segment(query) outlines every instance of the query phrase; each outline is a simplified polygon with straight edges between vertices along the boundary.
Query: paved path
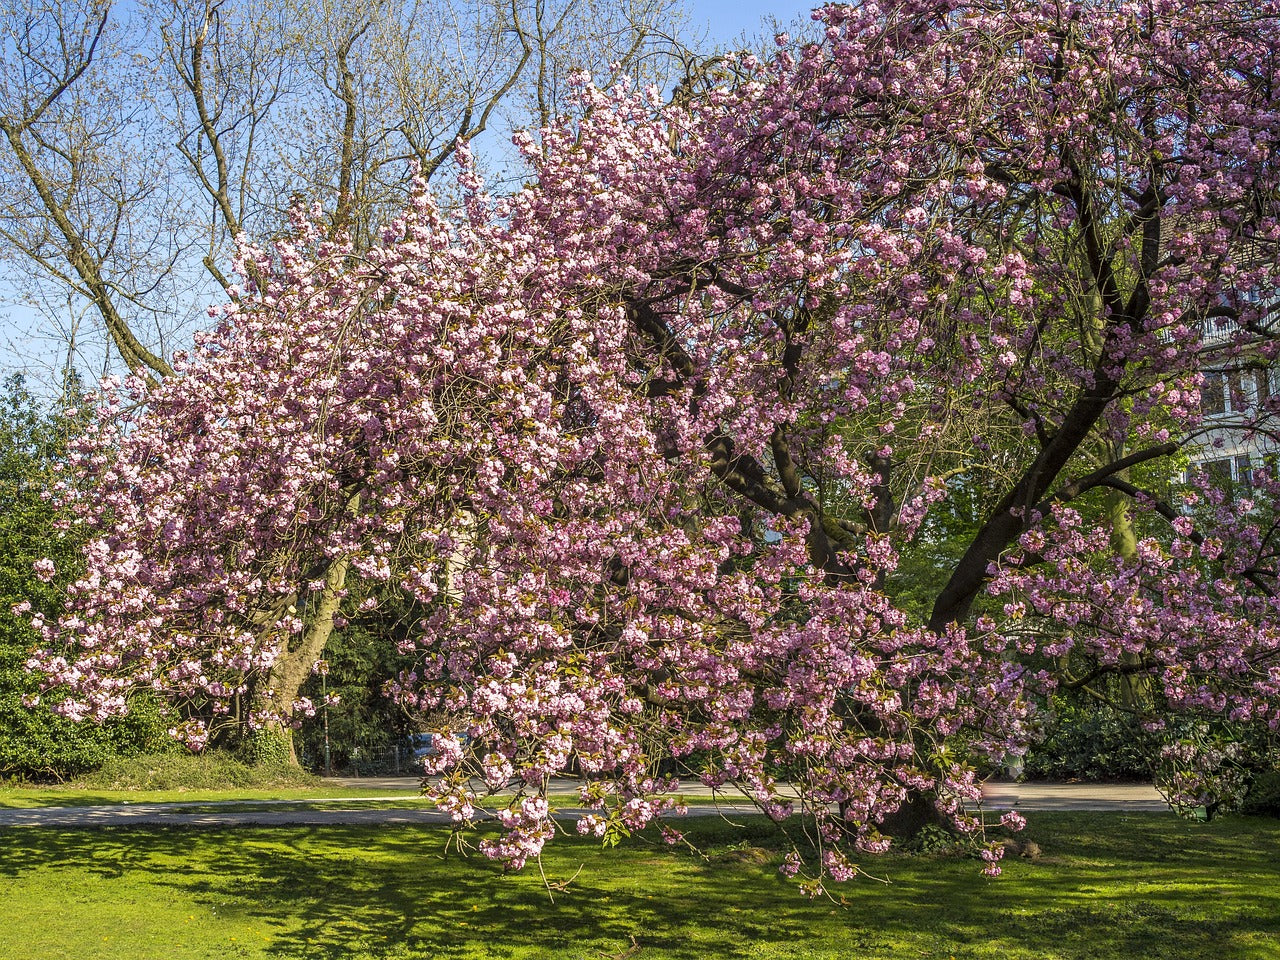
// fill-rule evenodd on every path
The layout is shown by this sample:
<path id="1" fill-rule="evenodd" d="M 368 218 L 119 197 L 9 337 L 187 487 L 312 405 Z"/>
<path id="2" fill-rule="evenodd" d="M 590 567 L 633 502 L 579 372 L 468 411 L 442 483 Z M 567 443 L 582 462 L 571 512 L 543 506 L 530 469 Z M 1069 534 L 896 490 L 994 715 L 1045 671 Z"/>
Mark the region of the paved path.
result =
<path id="1" fill-rule="evenodd" d="M 1154 787 L 1148 784 L 1110 784 L 1002 783 L 990 782 L 984 785 L 985 804 L 994 809 L 1016 809 L 1030 811 L 1058 811 L 1081 810 L 1104 811 L 1165 811 L 1170 808 Z"/>
<path id="2" fill-rule="evenodd" d="M 330 779 L 335 787 L 366 787 L 397 792 L 383 796 L 364 798 L 309 799 L 304 801 L 230 801 L 0 809 L 0 828 L 17 826 L 82 827 L 165 825 L 206 827 L 248 825 L 286 825 L 441 824 L 450 822 L 448 816 L 428 809 L 390 809 L 376 805 L 389 800 L 415 798 L 418 780 L 413 778 Z M 1168 809 L 1159 795 L 1149 784 L 1019 784 L 991 783 L 984 788 L 988 809 L 997 810 L 1015 808 L 1027 812 L 1077 810 L 1110 811 L 1162 811 Z M 682 792 L 690 799 L 689 816 L 756 813 L 756 809 L 740 796 L 722 796 L 718 803 L 707 788 L 697 785 Z M 572 780 L 555 783 L 551 795 L 562 798 L 577 796 L 577 786 Z M 560 815 L 571 820 L 589 811 L 561 806 Z M 299 805 L 319 805 L 319 809 Z"/>
<path id="3" fill-rule="evenodd" d="M 1032 811 L 1122 811 L 1163 811 L 1169 807 L 1151 784 L 1067 783 L 1018 783 L 993 781 L 984 785 L 984 797 L 988 806 L 997 809 L 1016 809 Z M 365 788 L 400 791 L 407 795 L 416 791 L 417 778 L 335 778 L 325 781 L 344 788 Z M 575 796 L 578 788 L 576 780 L 554 781 L 550 793 L 555 796 Z M 699 783 L 682 785 L 682 793 L 691 798 L 712 799 L 712 791 Z M 727 792 L 731 799 L 746 798 L 732 791 Z"/>
<path id="4" fill-rule="evenodd" d="M 426 809 L 351 808 L 346 800 L 306 802 L 333 803 L 333 809 L 296 809 L 206 810 L 195 813 L 166 808 L 193 806 L 180 804 L 133 804 L 125 806 L 53 807 L 0 810 L 0 830 L 9 827 L 93 828 L 131 826 L 187 826 L 191 827 L 367 825 L 444 825 L 452 822 L 448 814 Z M 690 807 L 687 816 L 700 817 L 726 814 L 747 815 L 759 812 L 749 804 L 708 804 Z M 573 821 L 592 811 L 584 808 L 562 808 L 557 809 L 556 818 Z M 204 808 L 218 804 L 199 804 Z"/>
<path id="5" fill-rule="evenodd" d="M 1112 811 L 1120 810 L 1153 811 L 1167 810 L 1167 804 L 1151 784 L 1069 783 L 1020 783 L 991 781 L 984 785 L 984 795 L 987 805 L 993 808 L 1047 811 L 1081 810 Z M 411 795 L 417 792 L 418 778 L 334 778 L 324 781 L 337 787 L 378 789 Z M 553 796 L 577 796 L 578 781 L 566 779 L 553 782 L 550 792 Z M 690 798 L 711 799 L 714 793 L 697 782 L 683 784 L 681 792 Z M 731 799 L 746 798 L 734 791 L 726 791 Z"/>

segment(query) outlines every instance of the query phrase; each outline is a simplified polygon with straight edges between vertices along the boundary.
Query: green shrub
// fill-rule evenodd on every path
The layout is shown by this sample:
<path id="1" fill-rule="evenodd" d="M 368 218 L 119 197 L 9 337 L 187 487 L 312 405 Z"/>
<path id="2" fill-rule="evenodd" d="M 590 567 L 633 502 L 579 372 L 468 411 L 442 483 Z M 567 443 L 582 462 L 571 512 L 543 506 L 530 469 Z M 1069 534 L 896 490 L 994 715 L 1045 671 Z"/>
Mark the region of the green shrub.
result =
<path id="1" fill-rule="evenodd" d="M 895 849 L 916 853 L 949 856 L 965 852 L 971 844 L 963 837 L 950 830 L 936 824 L 926 824 L 923 828 L 909 837 L 895 838 L 894 843 Z"/>
<path id="2" fill-rule="evenodd" d="M 66 585 L 76 579 L 81 568 L 81 534 L 60 529 L 55 507 L 41 495 L 55 478 L 54 467 L 63 459 L 67 437 L 80 431 L 77 419 L 53 412 L 28 391 L 20 376 L 0 380 L 0 778 L 25 781 L 58 781 L 90 771 L 112 758 L 160 750 L 167 742 L 168 723 L 155 700 L 143 694 L 131 698 L 129 715 L 100 724 L 72 722 L 56 714 L 50 707 L 64 696 L 57 689 L 41 693 L 39 679 L 28 673 L 25 666 L 40 638 L 30 623 L 35 611 L 54 621 L 60 612 Z M 55 582 L 44 584 L 34 574 L 32 564 L 43 557 L 54 560 L 58 573 Z M 78 395 L 78 385 L 68 383 L 68 396 Z"/>
<path id="3" fill-rule="evenodd" d="M 1251 779 L 1241 807 L 1241 812 L 1247 814 L 1280 817 L 1280 769 L 1261 770 L 1254 774 Z"/>
<path id="4" fill-rule="evenodd" d="M 288 735 L 274 730 L 260 729 L 249 731 L 236 748 L 233 755 L 236 760 L 247 766 L 264 770 L 286 769 L 295 766 L 292 745 Z"/>
<path id="5" fill-rule="evenodd" d="M 1051 705 L 1052 714 L 1043 739 L 1028 752 L 1025 759 L 1024 776 L 1030 780 L 1148 780 L 1152 775 L 1152 764 L 1159 754 L 1158 738 L 1143 730 L 1138 717 L 1099 703 L 1082 704 L 1063 698 L 1055 698 Z"/>
<path id="6" fill-rule="evenodd" d="M 353 622 L 330 638 L 324 654 L 329 673 L 325 677 L 315 674 L 309 677 L 299 694 L 321 705 L 326 694 L 335 695 L 338 701 L 327 709 L 320 705 L 313 717 L 305 719 L 293 739 L 301 763 L 318 772 L 324 769 L 325 722 L 327 717 L 332 768 L 362 775 L 390 774 L 396 770 L 394 750 L 414 728 L 411 717 L 383 690 L 401 671 L 413 669 L 413 658 L 397 652 L 394 623 L 399 619 L 409 622 L 418 616 L 403 609 L 403 597 L 383 596 L 377 613 Z"/>
<path id="7" fill-rule="evenodd" d="M 167 735 L 168 724 L 154 701 L 146 697 L 135 698 L 128 715 L 98 725 L 91 722 L 77 723 L 55 715 L 44 703 L 33 709 L 22 703 L 23 690 L 34 685 L 32 679 L 0 669 L 0 777 L 33 782 L 55 782 L 78 776 L 97 768 L 111 759 L 166 750 L 173 742 Z"/>

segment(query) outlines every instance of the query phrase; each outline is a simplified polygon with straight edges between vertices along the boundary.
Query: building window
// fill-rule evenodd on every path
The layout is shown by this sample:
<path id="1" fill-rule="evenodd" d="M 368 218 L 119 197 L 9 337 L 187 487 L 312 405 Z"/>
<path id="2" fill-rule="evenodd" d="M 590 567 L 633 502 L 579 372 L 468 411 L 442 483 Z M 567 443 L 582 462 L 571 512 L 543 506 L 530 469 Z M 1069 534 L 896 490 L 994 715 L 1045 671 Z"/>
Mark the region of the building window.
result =
<path id="1" fill-rule="evenodd" d="M 1183 480 L 1189 484 L 1194 484 L 1197 472 L 1202 471 L 1209 477 L 1214 486 L 1230 492 L 1234 495 L 1251 495 L 1253 491 L 1253 476 L 1255 468 L 1273 469 L 1274 457 L 1255 459 L 1247 455 L 1238 455 L 1194 463 L 1187 471 Z"/>
<path id="2" fill-rule="evenodd" d="M 1218 415 L 1226 413 L 1226 400 L 1223 377 L 1221 371 L 1204 371 L 1203 376 L 1203 383 L 1201 389 L 1202 414 L 1207 415 Z"/>
<path id="3" fill-rule="evenodd" d="M 1232 479 L 1232 458 L 1221 458 L 1206 462 L 1203 466 L 1206 472 L 1217 485 L 1230 486 Z"/>
<path id="4" fill-rule="evenodd" d="M 1244 412 L 1251 408 L 1251 397 L 1246 393 L 1245 380 L 1245 371 L 1238 369 L 1227 370 L 1225 376 L 1227 388 L 1226 395 L 1226 400 L 1230 410 L 1234 412 Z"/>
<path id="5" fill-rule="evenodd" d="M 1202 372 L 1201 401 L 1202 413 L 1207 416 L 1222 415 L 1228 413 L 1245 413 L 1256 408 L 1272 394 L 1271 374 L 1268 369 L 1237 368 L 1226 370 L 1211 370 Z"/>
<path id="6" fill-rule="evenodd" d="M 1247 494 L 1252 492 L 1252 470 L 1250 457 L 1246 455 L 1234 457 L 1235 477 L 1235 488 L 1238 492 Z"/>

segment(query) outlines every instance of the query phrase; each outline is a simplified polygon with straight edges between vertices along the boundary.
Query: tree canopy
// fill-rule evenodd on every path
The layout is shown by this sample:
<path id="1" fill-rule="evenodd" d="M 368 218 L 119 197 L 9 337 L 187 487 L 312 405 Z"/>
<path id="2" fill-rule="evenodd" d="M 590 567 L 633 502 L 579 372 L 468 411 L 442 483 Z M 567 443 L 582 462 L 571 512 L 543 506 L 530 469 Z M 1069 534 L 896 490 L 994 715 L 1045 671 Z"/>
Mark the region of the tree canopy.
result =
<path id="1" fill-rule="evenodd" d="M 183 700 L 197 746 L 225 719 L 288 715 L 290 678 L 348 617 L 396 600 L 398 644 L 419 661 L 395 686 L 405 704 L 442 719 L 430 790 L 462 822 L 475 815 L 474 773 L 492 788 L 520 787 L 486 853 L 518 867 L 552 835 L 545 780 L 570 768 L 590 774 L 579 830 L 604 835 L 639 827 L 677 805 L 674 771 L 741 786 L 774 818 L 815 828 L 817 861 L 786 866 L 838 881 L 855 875 L 854 852 L 883 849 L 886 823 L 924 796 L 961 831 L 980 832 L 974 759 L 1020 752 L 1034 734 L 1034 696 L 1111 675 L 1145 676 L 1155 692 L 1149 722 L 1177 713 L 1278 723 L 1274 541 L 1262 475 L 1255 500 L 1230 502 L 1206 486 L 1169 505 L 1135 483 L 1133 468 L 1172 457 L 1198 421 L 1203 350 L 1230 323 L 1226 349 L 1267 361 L 1275 355 L 1265 291 L 1277 287 L 1280 9 L 1273 3 L 892 0 L 822 8 L 823 39 L 735 60 L 730 84 L 666 105 L 655 91 L 580 85 L 576 113 L 521 141 L 537 177 L 513 197 L 492 199 L 461 148 L 458 209 L 442 209 L 422 185 L 379 244 L 359 254 L 299 209 L 289 239 L 241 254 L 248 288 L 162 385 L 106 384 L 95 428 L 79 444 L 63 493 L 93 534 L 66 616 L 46 629 L 49 678 L 72 686 L 69 715 L 110 716 L 139 682 Z M 886 583 L 904 547 L 957 485 L 988 484 L 989 505 L 919 618 L 895 604 Z M 1161 533 L 1118 553 L 1088 505 L 1111 493 L 1163 521 Z"/>

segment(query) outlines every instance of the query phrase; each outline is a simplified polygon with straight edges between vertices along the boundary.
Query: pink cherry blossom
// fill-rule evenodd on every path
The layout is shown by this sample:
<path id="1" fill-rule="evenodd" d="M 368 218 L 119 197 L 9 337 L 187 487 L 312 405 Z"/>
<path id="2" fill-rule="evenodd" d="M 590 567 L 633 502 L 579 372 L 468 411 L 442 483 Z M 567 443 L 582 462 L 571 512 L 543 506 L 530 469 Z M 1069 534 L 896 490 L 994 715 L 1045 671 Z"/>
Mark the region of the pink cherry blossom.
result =
<path id="1" fill-rule="evenodd" d="M 1268 357 L 1266 314 L 1248 291 L 1277 288 L 1280 10 L 1272 0 L 1088 4 L 890 0 L 818 10 L 819 42 L 780 41 L 773 59 L 736 58 L 733 83 L 666 106 L 653 92 L 579 86 L 577 113 L 518 141 L 536 172 L 524 190 L 494 200 L 461 149 L 458 209 L 445 209 L 422 187 L 376 248 L 360 256 L 296 213 L 291 236 L 239 254 L 247 286 L 162 385 L 104 381 L 92 430 L 74 444 L 61 498 L 91 535 L 63 618 L 46 624 L 38 665 L 78 719 L 119 713 L 137 684 L 170 695 L 186 718 L 173 733 L 199 748 L 229 723 L 286 721 L 269 685 L 292 656 L 310 666 L 324 651 L 304 649 L 314 624 L 398 609 L 397 643 L 418 662 L 389 688 L 410 709 L 448 724 L 426 766 L 428 794 L 463 825 L 479 816 L 480 791 L 516 791 L 484 853 L 518 869 L 554 836 L 548 778 L 574 770 L 590 776 L 578 831 L 612 839 L 681 810 L 679 776 L 739 788 L 774 819 L 804 819 L 824 852 L 783 865 L 812 888 L 857 875 L 854 855 L 885 850 L 887 825 L 918 801 L 973 842 L 994 875 L 1001 850 L 985 844 L 974 759 L 1021 754 L 1036 734 L 1035 696 L 1084 677 L 1053 672 L 1061 659 L 1155 683 L 1160 709 L 1274 725 L 1280 716 L 1274 549 L 1263 511 L 1194 494 L 1205 515 L 1169 508 L 1125 479 L 1131 466 L 1171 459 L 1199 421 L 1201 347 L 1219 317 L 1236 325 L 1229 350 Z M 933 615 L 920 623 L 892 595 L 894 569 L 962 483 L 989 484 L 991 508 L 960 559 L 934 583 Z M 1086 507 L 1113 490 L 1165 526 L 1122 560 Z"/>

